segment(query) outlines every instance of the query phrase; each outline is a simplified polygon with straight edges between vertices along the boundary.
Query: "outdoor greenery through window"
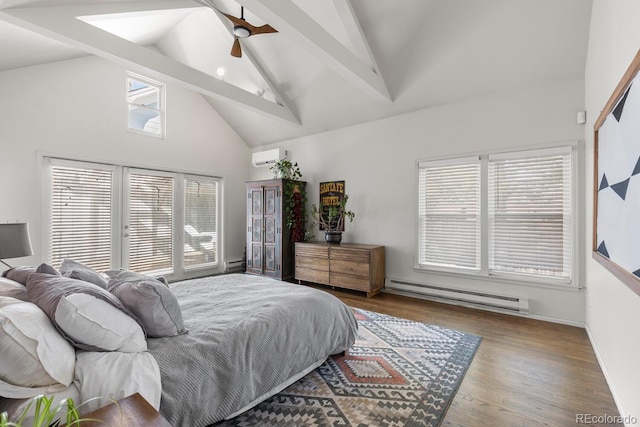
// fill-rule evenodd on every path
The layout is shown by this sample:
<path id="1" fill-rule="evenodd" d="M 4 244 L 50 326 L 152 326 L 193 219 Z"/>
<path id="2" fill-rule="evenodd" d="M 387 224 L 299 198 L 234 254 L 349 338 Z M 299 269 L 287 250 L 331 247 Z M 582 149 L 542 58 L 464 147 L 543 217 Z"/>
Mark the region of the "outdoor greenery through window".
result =
<path id="1" fill-rule="evenodd" d="M 573 147 L 554 148 L 507 153 L 491 154 L 463 158 L 420 162 L 418 166 L 418 220 L 419 224 L 417 268 L 467 273 L 483 276 L 504 276 L 533 282 L 569 283 L 573 280 L 576 218 L 573 197 Z"/>
<path id="2" fill-rule="evenodd" d="M 46 171 L 45 188 L 47 212 L 43 229 L 49 229 L 48 237 L 49 257 L 51 264 L 58 267 L 65 258 L 80 262 L 100 272 L 110 269 L 125 268 L 142 273 L 158 273 L 180 278 L 188 271 L 198 269 L 220 270 L 219 233 L 220 178 L 190 175 L 171 172 L 136 169 L 120 166 L 45 158 Z"/>
<path id="3" fill-rule="evenodd" d="M 146 78 L 131 73 L 127 73 L 127 80 L 128 127 L 132 131 L 158 137 L 164 137 L 164 85 Z"/>

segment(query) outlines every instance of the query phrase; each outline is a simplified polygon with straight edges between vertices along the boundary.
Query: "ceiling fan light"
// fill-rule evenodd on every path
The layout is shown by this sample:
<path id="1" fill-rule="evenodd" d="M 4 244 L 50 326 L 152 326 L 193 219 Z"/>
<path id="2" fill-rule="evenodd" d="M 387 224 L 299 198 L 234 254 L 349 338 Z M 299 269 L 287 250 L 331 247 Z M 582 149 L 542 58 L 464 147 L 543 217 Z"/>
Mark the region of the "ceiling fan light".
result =
<path id="1" fill-rule="evenodd" d="M 234 26 L 233 32 L 236 37 L 241 38 L 245 38 L 250 36 L 251 34 L 250 30 L 245 27 L 241 26 Z"/>

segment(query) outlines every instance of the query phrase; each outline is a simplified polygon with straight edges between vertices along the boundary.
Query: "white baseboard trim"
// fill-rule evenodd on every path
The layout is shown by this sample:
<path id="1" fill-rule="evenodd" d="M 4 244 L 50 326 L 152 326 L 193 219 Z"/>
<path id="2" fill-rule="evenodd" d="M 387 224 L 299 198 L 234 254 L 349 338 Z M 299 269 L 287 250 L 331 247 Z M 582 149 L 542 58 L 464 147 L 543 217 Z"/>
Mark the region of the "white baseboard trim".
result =
<path id="1" fill-rule="evenodd" d="M 485 308 L 481 308 L 474 306 L 438 299 L 412 292 L 405 292 L 383 288 L 382 292 L 386 293 L 395 294 L 420 299 L 428 300 L 447 304 L 465 306 L 474 309 L 494 312 L 538 320 L 575 327 L 584 328 L 585 324 L 582 322 L 574 321 L 541 315 L 526 313 L 522 313 L 515 311 Z"/>
<path id="2" fill-rule="evenodd" d="M 615 390 L 612 386 L 611 378 L 605 366 L 600 352 L 593 338 L 587 323 L 585 327 L 588 337 L 599 365 L 602 371 L 619 413 L 622 418 L 626 420 L 627 415 Z M 625 423 L 625 427 L 636 427 L 638 424 L 629 424 Z M 628 415 L 630 417 L 633 415 Z"/>

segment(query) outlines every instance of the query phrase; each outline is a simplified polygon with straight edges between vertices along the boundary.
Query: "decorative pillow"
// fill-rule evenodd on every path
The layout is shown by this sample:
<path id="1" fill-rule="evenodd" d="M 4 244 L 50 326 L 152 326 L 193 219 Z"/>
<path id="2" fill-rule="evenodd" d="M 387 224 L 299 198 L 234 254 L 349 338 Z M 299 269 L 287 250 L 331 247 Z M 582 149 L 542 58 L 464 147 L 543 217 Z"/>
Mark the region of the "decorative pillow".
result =
<path id="1" fill-rule="evenodd" d="M 106 289 L 107 285 L 107 280 L 99 273 L 87 266 L 75 261 L 67 259 L 64 259 L 60 267 L 60 272 L 63 276 L 92 283 Z"/>
<path id="2" fill-rule="evenodd" d="M 154 277 L 124 269 L 118 270 L 109 270 L 104 272 L 110 279 L 116 279 L 122 281 L 128 281 L 145 280 L 150 279 L 158 281 L 162 283 L 166 286 L 169 286 L 167 281 L 164 276 L 158 276 Z"/>
<path id="3" fill-rule="evenodd" d="M 25 286 L 20 283 L 10 279 L 4 277 L 0 277 L 0 296 L 10 297 L 18 299 L 24 301 L 29 301 L 27 291 Z"/>
<path id="4" fill-rule="evenodd" d="M 45 263 L 44 263 L 37 267 L 14 267 L 8 270 L 3 272 L 2 276 L 20 283 L 26 285 L 28 278 L 29 274 L 34 272 L 50 274 L 55 275 L 59 275 L 59 272 L 53 267 Z"/>
<path id="5" fill-rule="evenodd" d="M 0 396 L 12 398 L 25 398 L 65 388 L 71 384 L 74 378 L 75 358 L 75 350 L 56 330 L 44 312 L 34 304 L 8 297 L 0 297 L 0 367 Z"/>
<path id="6" fill-rule="evenodd" d="M 153 278 L 135 278 L 127 280 L 110 279 L 107 289 L 116 296 L 132 312 L 136 315 L 141 322 L 149 337 L 162 337 L 173 336 L 187 332 L 184 325 L 180 307 L 176 298 L 166 285 Z"/>
<path id="7" fill-rule="evenodd" d="M 38 273 L 31 273 L 27 283 L 28 298 L 40 307 L 49 317 L 60 333 L 76 347 L 92 351 L 109 351 L 138 352 L 147 350 L 144 332 L 135 316 L 114 295 L 94 284 L 69 278 Z"/>

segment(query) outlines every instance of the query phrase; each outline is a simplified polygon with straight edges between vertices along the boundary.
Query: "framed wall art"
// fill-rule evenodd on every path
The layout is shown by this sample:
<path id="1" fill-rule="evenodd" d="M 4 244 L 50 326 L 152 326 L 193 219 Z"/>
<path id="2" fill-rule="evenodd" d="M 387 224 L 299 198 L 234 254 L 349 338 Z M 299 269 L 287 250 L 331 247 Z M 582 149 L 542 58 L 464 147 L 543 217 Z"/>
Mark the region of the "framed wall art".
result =
<path id="1" fill-rule="evenodd" d="M 345 181 L 331 181 L 329 182 L 321 182 L 319 188 L 319 205 L 322 211 L 322 215 L 325 219 L 328 223 L 328 210 L 332 207 L 337 207 L 344 198 L 345 194 Z M 319 224 L 320 230 L 324 230 L 323 224 Z M 342 225 L 341 229 L 336 231 L 344 231 L 344 225 Z M 335 220 L 332 224 L 332 226 L 337 222 Z"/>
<path id="2" fill-rule="evenodd" d="M 640 77 L 637 73 L 640 69 L 640 50 L 611 96 L 594 125 L 594 203 L 593 258 L 603 265 L 637 294 L 640 295 Z"/>

